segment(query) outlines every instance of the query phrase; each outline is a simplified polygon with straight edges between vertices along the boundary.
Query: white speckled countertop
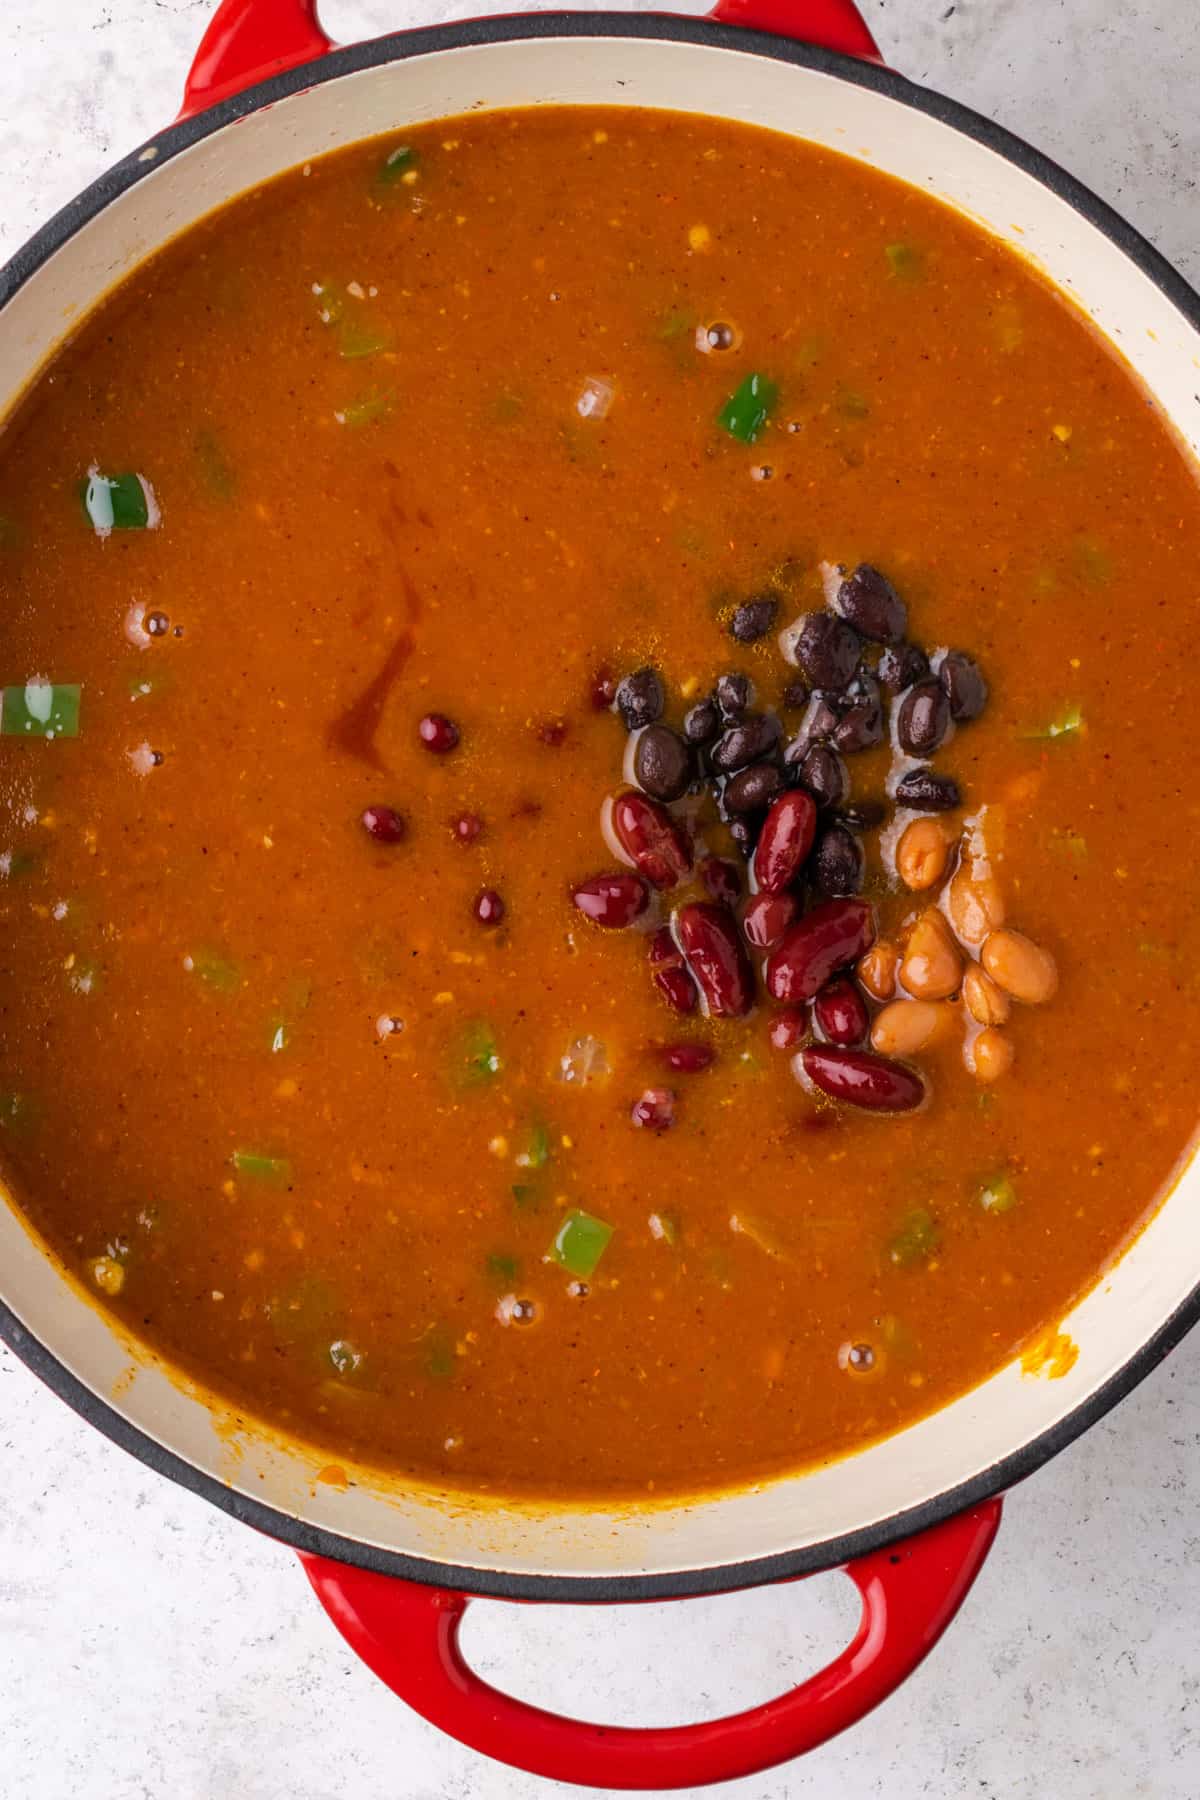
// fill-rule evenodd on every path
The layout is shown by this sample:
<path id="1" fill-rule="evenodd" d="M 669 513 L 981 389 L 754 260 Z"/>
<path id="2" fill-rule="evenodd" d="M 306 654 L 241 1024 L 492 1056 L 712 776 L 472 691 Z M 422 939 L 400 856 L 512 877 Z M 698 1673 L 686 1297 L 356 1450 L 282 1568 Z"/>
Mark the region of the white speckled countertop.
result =
<path id="1" fill-rule="evenodd" d="M 569 1791 L 499 1768 L 456 1746 L 406 1711 L 351 1657 L 313 1602 L 292 1556 L 142 1468 L 90 1430 L 0 1349 L 0 1800 L 514 1800 Z M 955 1626 L 916 1676 L 866 1723 L 799 1764 L 728 1788 L 732 1800 L 1192 1800 L 1200 1791 L 1200 1537 L 1190 1484 L 1200 1485 L 1200 1333 L 1107 1420 L 1009 1499 L 999 1543 Z M 893 65 L 1003 121 L 1068 165 L 1144 230 L 1193 281 L 1200 279 L 1196 170 L 1200 167 L 1200 8 L 1174 0 L 862 0 Z M 847 1582 L 832 1575 L 802 1585 L 680 1605 L 601 1610 L 474 1608 L 467 1648 L 488 1678 L 551 1707 L 629 1723 L 679 1722 L 745 1706 L 802 1678 L 847 1637 L 856 1610 Z M 6 0 L 0 20 L 0 260 L 108 162 L 168 119 L 214 0 Z M 482 0 L 328 0 L 326 24 L 344 39 L 478 11 Z"/>

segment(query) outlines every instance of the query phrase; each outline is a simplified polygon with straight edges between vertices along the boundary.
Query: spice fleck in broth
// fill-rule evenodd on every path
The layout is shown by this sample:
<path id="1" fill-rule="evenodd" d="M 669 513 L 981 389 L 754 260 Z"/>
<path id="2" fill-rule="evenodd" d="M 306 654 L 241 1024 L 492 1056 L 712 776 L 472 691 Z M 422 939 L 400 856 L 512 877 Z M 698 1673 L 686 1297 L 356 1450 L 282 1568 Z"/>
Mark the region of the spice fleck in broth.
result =
<path id="1" fill-rule="evenodd" d="M 1194 1127 L 1197 893 L 1178 852 L 1193 834 L 1200 497 L 1193 469 L 1121 361 L 1026 264 L 929 198 L 837 156 L 750 128 L 652 112 L 553 108 L 446 121 L 318 161 L 234 203 L 142 267 L 62 349 L 0 437 L 0 906 L 0 1148 L 20 1206 L 106 1309 L 199 1380 L 322 1451 L 455 1487 L 590 1496 L 728 1486 L 844 1453 L 928 1413 L 1040 1339 L 1129 1239 L 1168 1183 Z"/>

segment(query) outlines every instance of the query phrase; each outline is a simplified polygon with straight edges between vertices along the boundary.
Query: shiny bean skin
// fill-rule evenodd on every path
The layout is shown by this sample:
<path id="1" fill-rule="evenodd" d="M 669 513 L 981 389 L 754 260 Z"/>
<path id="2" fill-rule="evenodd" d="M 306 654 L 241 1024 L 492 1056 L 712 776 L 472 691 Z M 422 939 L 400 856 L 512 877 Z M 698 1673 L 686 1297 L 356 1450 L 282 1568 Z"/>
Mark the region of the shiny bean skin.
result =
<path id="1" fill-rule="evenodd" d="M 871 1052 L 826 1045 L 814 1045 L 800 1051 L 793 1063 L 794 1070 L 831 1098 L 866 1110 L 880 1112 L 901 1112 L 915 1110 L 926 1098 L 925 1084 L 918 1074 L 904 1065 Z"/>
<path id="2" fill-rule="evenodd" d="M 977 949 L 990 934 L 1004 925 L 1005 905 L 1001 888 L 986 860 L 964 855 L 950 882 L 945 898 L 946 910 L 957 937 L 968 948 Z"/>
<path id="3" fill-rule="evenodd" d="M 924 816 L 911 821 L 902 833 L 896 848 L 896 869 L 901 880 L 911 891 L 924 891 L 936 885 L 944 876 L 948 863 L 952 838 L 946 823 L 940 817 Z"/>
<path id="4" fill-rule="evenodd" d="M 803 790 L 792 790 L 774 800 L 763 825 L 754 854 L 754 873 L 760 891 L 769 894 L 780 894 L 795 878 L 809 855 L 816 831 L 817 811 L 813 797 Z"/>
<path id="5" fill-rule="evenodd" d="M 768 1034 L 771 1047 L 781 1051 L 793 1051 L 803 1043 L 809 1034 L 810 1026 L 808 1008 L 801 1006 L 785 1007 L 772 1019 Z"/>
<path id="6" fill-rule="evenodd" d="M 742 917 L 742 929 L 747 942 L 756 949 L 770 950 L 780 941 L 786 931 L 795 921 L 799 908 L 797 899 L 791 893 L 771 894 L 760 892 L 748 901 Z"/>
<path id="7" fill-rule="evenodd" d="M 900 979 L 907 992 L 916 999 L 929 1000 L 943 999 L 957 992 L 961 984 L 963 972 L 963 957 L 942 914 L 931 907 L 918 920 L 909 937 L 901 964 Z"/>
<path id="8" fill-rule="evenodd" d="M 876 929 L 873 909 L 868 901 L 857 899 L 834 899 L 816 907 L 789 930 L 766 964 L 766 985 L 772 998 L 788 1003 L 812 999 L 835 973 L 856 961 L 873 943 Z"/>
<path id="9" fill-rule="evenodd" d="M 1051 954 L 1022 933 L 1009 927 L 992 932 L 983 945 L 982 960 L 985 971 L 997 985 L 1019 1002 L 1029 1005 L 1044 1004 L 1054 996 L 1058 985 L 1057 965 Z"/>
<path id="10" fill-rule="evenodd" d="M 726 909 L 707 902 L 698 902 L 682 906 L 673 917 L 673 934 L 689 970 L 700 991 L 705 1010 L 710 1017 L 737 1017 L 749 1012 L 754 1000 L 754 978 L 745 947 L 735 922 Z"/>
<path id="11" fill-rule="evenodd" d="M 684 963 L 682 956 L 669 928 L 663 925 L 650 939 L 648 954 L 652 981 L 657 991 L 671 1009 L 685 1016 L 695 1010 L 699 1000 L 699 992 Z"/>
<path id="12" fill-rule="evenodd" d="M 1014 1059 L 1014 1049 L 1011 1039 L 1002 1031 L 994 1027 L 987 1027 L 975 1038 L 970 1054 L 972 1072 L 977 1080 L 986 1085 L 1001 1079 L 1011 1069 Z"/>
<path id="13" fill-rule="evenodd" d="M 1007 1023 L 1011 1013 L 1011 1002 L 1009 997 L 978 964 L 970 963 L 963 980 L 963 997 L 968 1010 L 977 1022 L 985 1026 L 998 1026 Z"/>
<path id="14" fill-rule="evenodd" d="M 640 874 L 657 889 L 668 889 L 681 881 L 692 869 L 692 850 L 686 834 L 662 804 L 635 790 L 628 790 L 614 798 L 611 819 L 613 834 Z"/>
<path id="15" fill-rule="evenodd" d="M 577 909 L 596 925 L 611 929 L 624 929 L 645 911 L 649 897 L 645 882 L 630 870 L 596 875 L 576 885 L 572 892 L 572 900 Z"/>
<path id="16" fill-rule="evenodd" d="M 845 1047 L 861 1045 L 866 1039 L 870 1025 L 866 1004 L 854 981 L 842 976 L 827 984 L 813 1000 L 813 1017 L 826 1042 Z"/>
<path id="17" fill-rule="evenodd" d="M 944 1035 L 952 1021 L 952 1009 L 943 1002 L 899 999 L 886 1004 L 876 1016 L 871 1028 L 871 1046 L 885 1056 L 904 1058 L 913 1056 L 936 1042 Z"/>
<path id="18" fill-rule="evenodd" d="M 856 967 L 856 974 L 861 986 L 875 999 L 882 1002 L 890 1000 L 895 993 L 900 957 L 898 946 L 887 940 L 880 940 L 867 951 L 859 960 Z"/>

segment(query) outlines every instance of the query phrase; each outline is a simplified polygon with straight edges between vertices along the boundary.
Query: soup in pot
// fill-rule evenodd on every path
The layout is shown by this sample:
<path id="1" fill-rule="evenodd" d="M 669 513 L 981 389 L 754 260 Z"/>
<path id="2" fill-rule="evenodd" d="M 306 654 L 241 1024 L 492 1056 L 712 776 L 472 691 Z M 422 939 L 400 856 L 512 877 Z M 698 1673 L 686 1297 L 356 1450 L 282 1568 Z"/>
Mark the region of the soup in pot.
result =
<path id="1" fill-rule="evenodd" d="M 0 434 L 0 1150 L 15 1202 L 102 1308 L 224 1401 L 331 1456 L 446 1488 L 588 1498 L 726 1488 L 843 1455 L 936 1409 L 1038 1341 L 1129 1242 L 1170 1183 L 1192 1136 L 1197 896 L 1178 859 L 1200 734 L 1190 687 L 1200 547 L 1197 473 L 1131 372 L 1059 291 L 971 221 L 859 163 L 750 127 L 649 111 L 550 107 L 445 120 L 315 161 L 239 199 L 149 260 L 77 327 Z"/>

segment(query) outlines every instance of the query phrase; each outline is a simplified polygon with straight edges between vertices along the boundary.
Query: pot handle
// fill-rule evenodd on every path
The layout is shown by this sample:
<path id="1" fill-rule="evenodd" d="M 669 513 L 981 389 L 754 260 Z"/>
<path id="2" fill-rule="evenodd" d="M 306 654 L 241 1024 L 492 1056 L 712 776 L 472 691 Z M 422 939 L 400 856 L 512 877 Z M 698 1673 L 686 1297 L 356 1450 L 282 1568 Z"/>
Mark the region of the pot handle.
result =
<path id="1" fill-rule="evenodd" d="M 184 120 L 258 82 L 328 53 L 333 44 L 319 23 L 317 0 L 221 0 L 204 34 L 185 81 L 183 102 L 177 120 Z"/>
<path id="2" fill-rule="evenodd" d="M 882 63 L 880 52 L 854 0 L 719 0 L 707 16 L 715 22 L 749 28 L 796 40 L 805 44 L 838 52 L 861 60 Z"/>
<path id="3" fill-rule="evenodd" d="M 320 25 L 317 0 L 221 0 L 204 34 L 185 82 L 183 102 L 178 117 L 181 121 L 261 80 L 326 54 L 333 44 Z M 853 0 L 720 0 L 708 16 L 715 21 L 769 32 L 866 60 L 880 61 L 879 51 Z"/>
<path id="4" fill-rule="evenodd" d="M 948 1627 L 981 1567 L 1000 1523 L 1001 1501 L 998 1497 L 892 1547 L 859 1558 L 845 1567 L 862 1596 L 862 1616 L 854 1640 L 829 1666 L 789 1692 L 744 1712 L 690 1726 L 644 1729 L 608 1727 L 556 1715 L 496 1690 L 466 1664 L 457 1640 L 470 1595 L 373 1573 L 311 1554 L 301 1559 L 318 1598 L 350 1646 L 384 1683 L 431 1723 L 473 1749 L 531 1774 L 583 1785 L 640 1791 L 689 1787 L 750 1775 L 810 1751 L 867 1714 L 908 1676 Z"/>

